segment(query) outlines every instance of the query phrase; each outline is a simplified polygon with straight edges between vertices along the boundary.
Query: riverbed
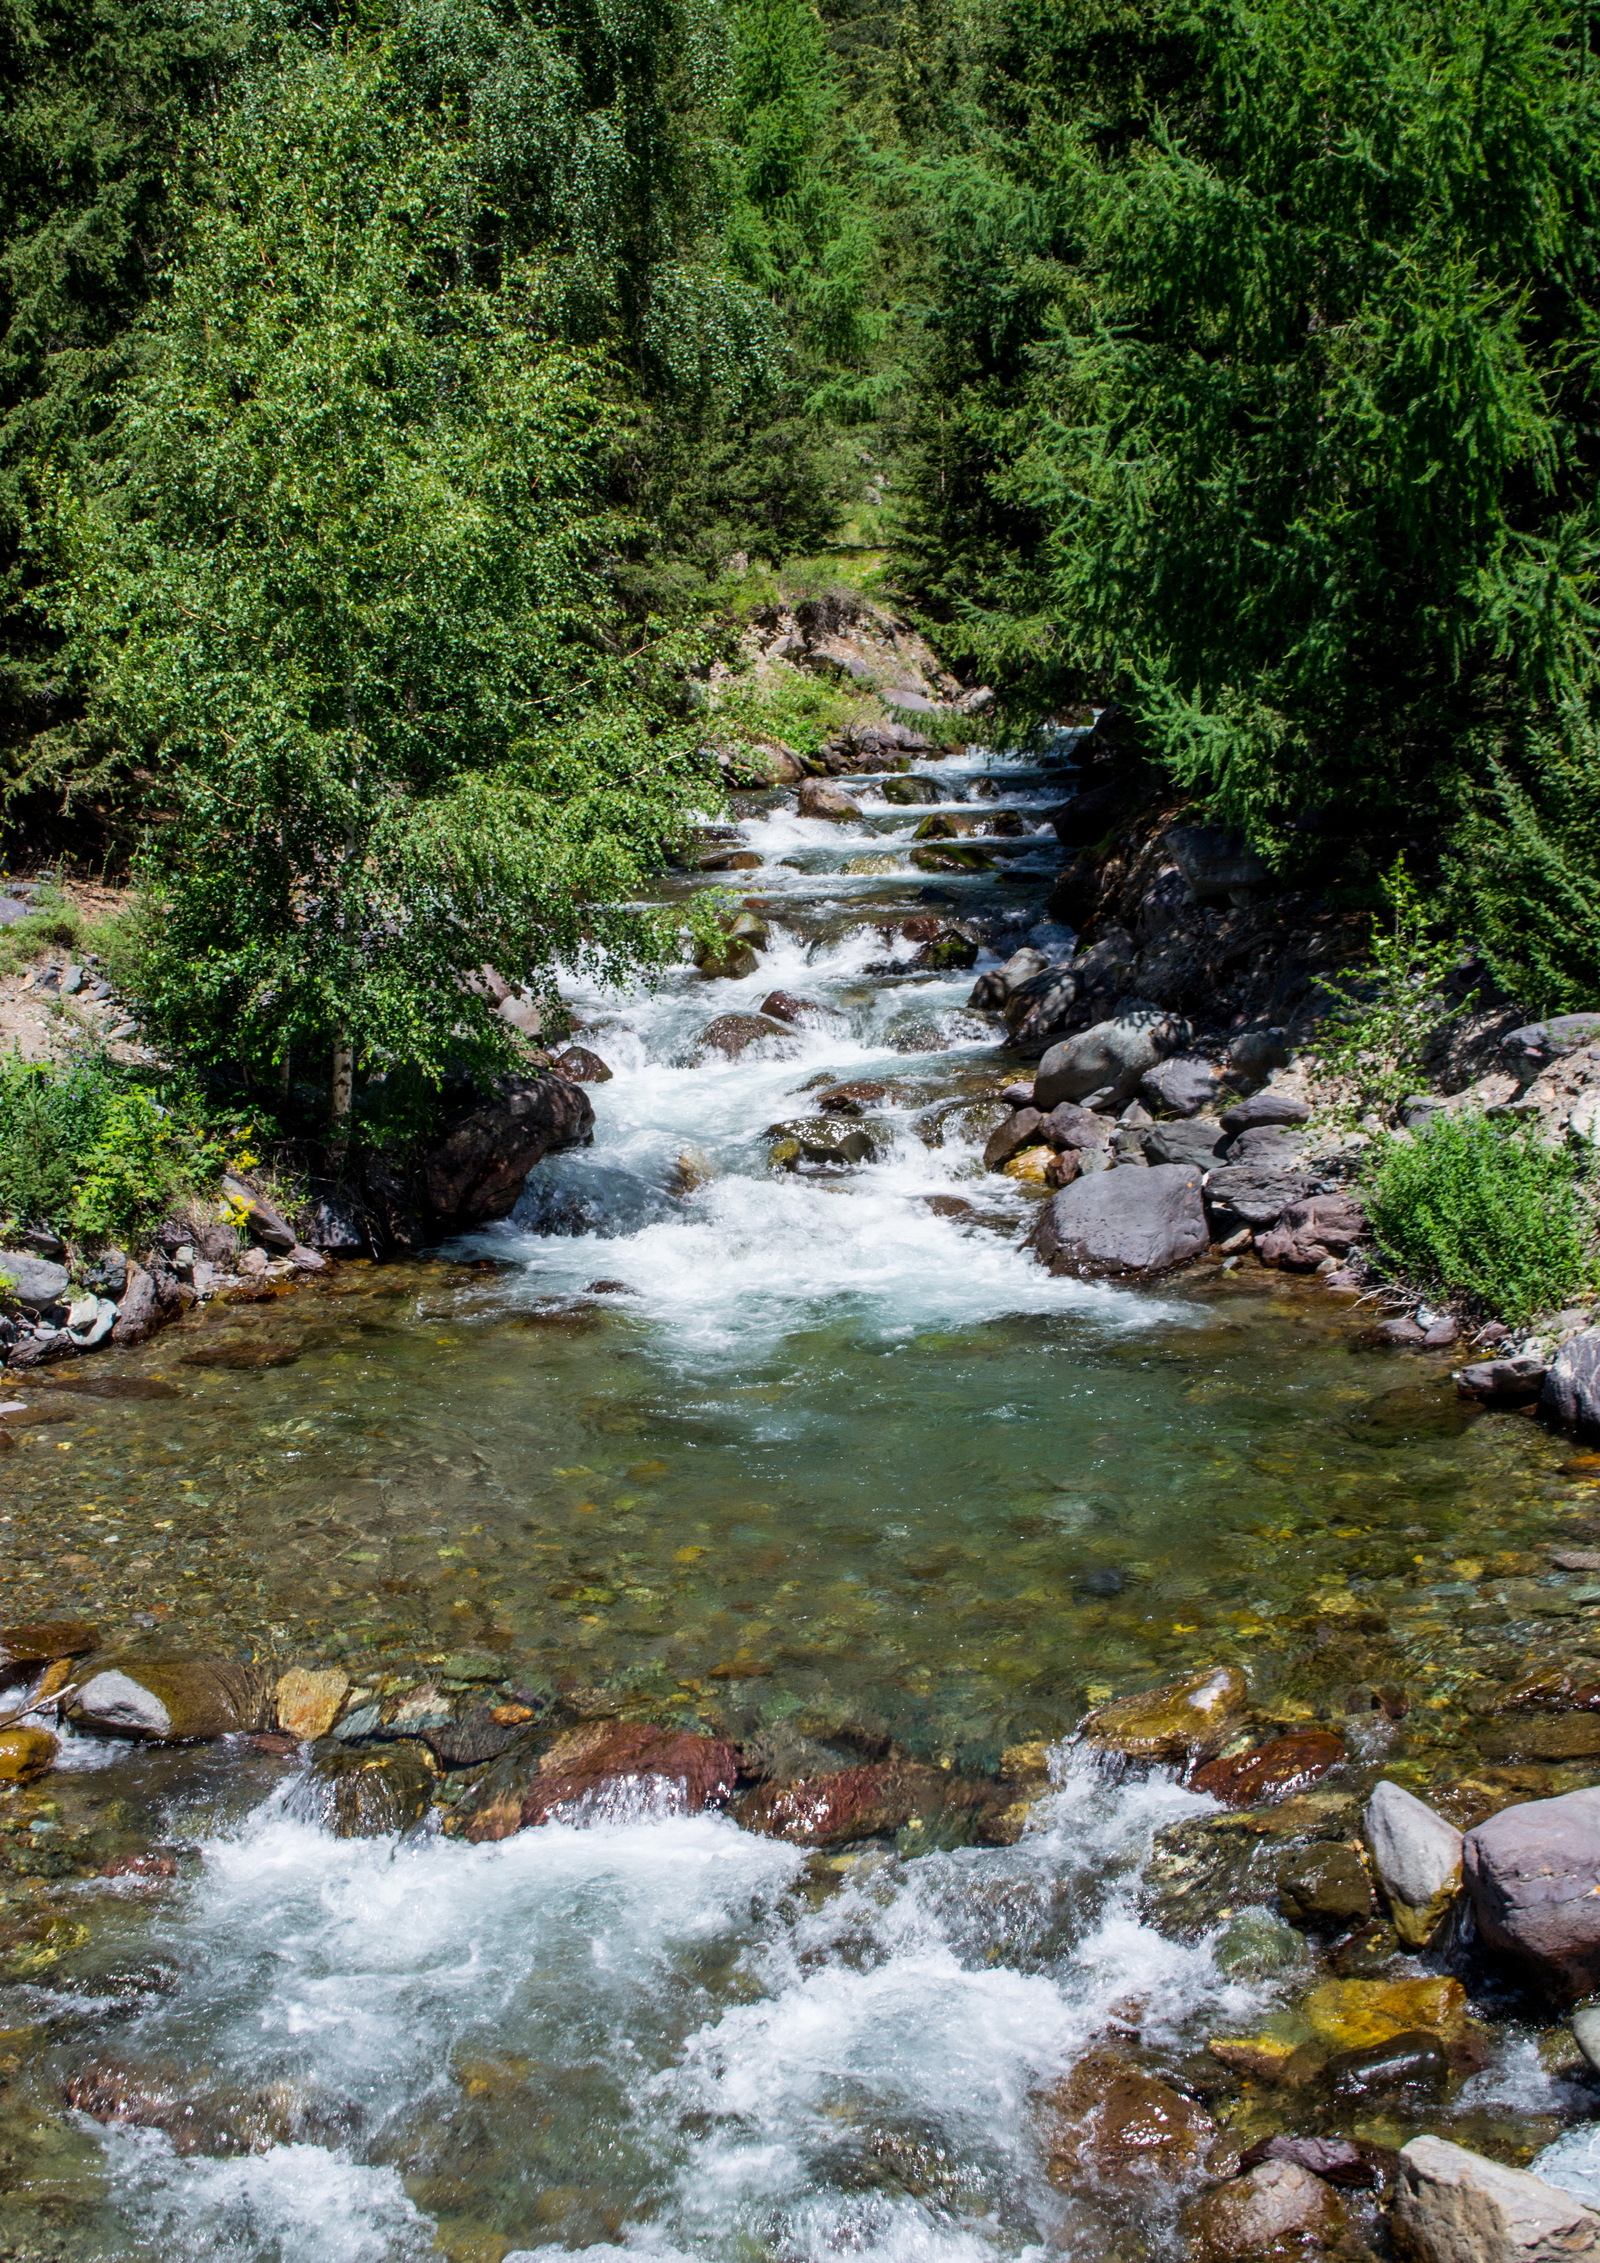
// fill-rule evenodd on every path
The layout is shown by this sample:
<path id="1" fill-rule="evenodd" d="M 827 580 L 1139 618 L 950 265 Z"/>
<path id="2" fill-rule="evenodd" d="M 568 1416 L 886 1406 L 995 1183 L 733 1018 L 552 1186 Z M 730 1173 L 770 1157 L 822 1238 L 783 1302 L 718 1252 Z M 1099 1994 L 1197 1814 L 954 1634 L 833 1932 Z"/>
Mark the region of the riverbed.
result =
<path id="1" fill-rule="evenodd" d="M 683 970 L 637 998 L 569 990 L 582 1042 L 606 1060 L 593 1145 L 541 1164 L 513 1220 L 418 1264 L 341 1266 L 327 1283 L 198 1314 L 149 1344 L 42 1385 L 4 1468 L 5 1619 L 92 1618 L 112 1645 L 340 1665 L 377 1697 L 420 1681 L 760 1739 L 787 1735 L 983 1775 L 1042 1745 L 1054 1780 L 1015 1847 L 888 1847 L 816 1857 L 709 1816 L 636 1815 L 472 1848 L 446 1836 L 341 1841 L 295 1817 L 295 1754 L 246 1744 L 160 1753 L 73 1739 L 64 1772 L 8 1799 L 0 2253 L 255 2263 L 497 2262 L 542 2249 L 755 2263 L 863 2252 L 909 2263 L 1165 2252 L 1178 2194 L 1083 2194 L 1045 2176 L 1036 2099 L 1109 2035 L 1195 2082 L 1217 2022 L 1261 2019 L 1309 1966 L 1249 1970 L 1225 1953 L 1232 1906 L 1177 1924 L 1151 1899 L 1155 1834 L 1212 1810 L 1164 1773 L 1107 1771 L 1068 1741 L 1089 1705 L 1206 1664 L 1241 1667 L 1263 1726 L 1335 1725 L 1350 1757 L 1319 1794 L 1349 1812 L 1380 1768 L 1425 1791 L 1482 1767 L 1480 1699 L 1550 1647 L 1600 1657 L 1600 1590 L 1550 1567 L 1547 1546 L 1584 1531 L 1595 1480 L 1531 1420 L 1463 1408 L 1444 1358 L 1375 1347 L 1360 1309 L 1314 1282 L 1214 1263 L 1138 1291 L 1050 1278 L 1024 1246 L 1038 1194 L 980 1167 L 1013 1059 L 966 1001 L 976 974 L 1028 934 L 1056 860 L 1048 832 L 987 873 L 926 875 L 909 864 L 913 809 L 852 778 L 860 821 L 801 820 L 781 792 L 745 798 L 735 843 L 763 860 L 734 877 L 772 931 L 756 973 L 730 982 Z M 1592 2107 L 1583 2078 L 1539 2058 L 1527 2006 L 1486 2003 L 1482 2061 L 1441 2098 L 1366 2113 L 1373 2128 L 1454 2127 L 1520 2158 Z M 953 813 L 1014 809 L 1029 828 L 1060 795 L 1071 743 L 1038 768 L 972 751 L 926 765 Z M 875 1084 L 872 1158 L 844 1171 L 774 1166 L 774 1136 L 840 1082 Z M 190 2130 L 105 2126 L 61 2101 L 102 2060 L 208 2098 Z M 698 1048 L 700 1030 L 778 989 L 808 1002 L 800 1024 L 732 1059 Z M 995 923 L 978 969 L 929 970 L 903 925 L 931 913 Z M 1270 2102 L 1211 2081 L 1223 2126 L 1271 2127 Z M 1545 1789 L 1600 1780 L 1582 1761 L 1544 1770 Z"/>

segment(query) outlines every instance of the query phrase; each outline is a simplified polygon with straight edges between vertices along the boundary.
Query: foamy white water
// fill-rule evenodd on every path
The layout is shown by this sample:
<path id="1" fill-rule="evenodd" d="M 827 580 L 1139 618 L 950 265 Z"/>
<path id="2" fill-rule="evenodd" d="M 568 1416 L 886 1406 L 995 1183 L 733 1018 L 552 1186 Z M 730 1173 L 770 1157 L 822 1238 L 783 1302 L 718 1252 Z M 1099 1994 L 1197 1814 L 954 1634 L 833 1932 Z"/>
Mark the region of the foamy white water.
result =
<path id="1" fill-rule="evenodd" d="M 591 2253 L 722 2258 L 762 2251 L 820 2262 L 846 2248 L 898 2263 L 1024 2256 L 1061 2233 L 1063 2202 L 1044 2180 L 1030 2101 L 1098 2038 L 1118 2001 L 1137 1994 L 1152 2038 L 1182 2038 L 1198 2017 L 1243 2016 L 1260 1997 L 1222 1980 L 1207 1947 L 1177 1947 L 1138 1920 L 1132 1892 L 1153 1830 L 1207 1804 L 1160 1778 L 1117 1785 L 1074 1757 L 1038 1827 L 1015 1849 L 858 1861 L 827 1899 L 798 1891 L 808 1858 L 715 1817 L 532 1830 L 495 1846 L 334 1840 L 285 1816 L 277 1799 L 205 1851 L 204 1871 L 162 1942 L 183 1970 L 180 1993 L 143 2015 L 123 2044 L 127 2058 L 203 2068 L 218 2092 L 273 2086 L 341 2120 L 343 2143 L 284 2143 L 233 2159 L 177 2156 L 163 2136 L 123 2130 L 105 2138 L 130 2232 L 189 2263 L 407 2263 L 434 2250 L 433 2182 L 461 2184 L 480 2222 L 511 2234 L 568 2205 L 613 2212 L 609 2235 L 555 2242 Z"/>

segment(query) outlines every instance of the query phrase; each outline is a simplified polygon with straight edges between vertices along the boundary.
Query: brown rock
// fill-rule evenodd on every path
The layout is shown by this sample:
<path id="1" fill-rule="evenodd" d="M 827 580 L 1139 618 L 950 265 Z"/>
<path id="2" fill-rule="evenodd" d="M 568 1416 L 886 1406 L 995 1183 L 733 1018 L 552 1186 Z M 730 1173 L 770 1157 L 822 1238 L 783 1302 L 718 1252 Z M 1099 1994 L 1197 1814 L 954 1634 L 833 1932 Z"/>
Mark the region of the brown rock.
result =
<path id="1" fill-rule="evenodd" d="M 745 1830 L 813 1847 L 832 1847 L 909 1828 L 928 1829 L 943 1822 L 967 1822 L 979 1833 L 1006 1802 L 995 1788 L 914 1763 L 891 1760 L 759 1787 L 743 1796 L 735 1806 L 735 1818 Z"/>
<path id="2" fill-rule="evenodd" d="M 593 1110 L 584 1092 L 561 1076 L 504 1079 L 494 1097 L 463 1118 L 425 1158 L 423 1175 L 427 1200 L 437 1220 L 476 1225 L 509 1216 L 534 1165 L 549 1151 L 581 1143 L 592 1137 Z"/>
<path id="3" fill-rule="evenodd" d="M 1287 1913 L 1298 1924 L 1314 1929 L 1327 1927 L 1343 1929 L 1370 1916 L 1374 1906 L 1371 1880 L 1357 1850 L 1344 1842 L 1326 1842 L 1302 1849 L 1285 1858 L 1278 1870 L 1276 1884 Z"/>
<path id="4" fill-rule="evenodd" d="M 1210 2190 L 1184 2212 L 1184 2221 L 1195 2263 L 1228 2263 L 1325 2253 L 1343 2240 L 1349 2224 L 1344 2205 L 1325 2182 L 1295 2161 L 1267 2160 L 1239 2177 Z"/>
<path id="5" fill-rule="evenodd" d="M 644 1791 L 666 1800 L 676 1812 L 695 1813 L 728 1799 L 739 1773 L 737 1749 L 725 1740 L 645 1724 L 612 1722 L 588 1724 L 565 1735 L 542 1754 L 534 1771 L 527 1771 L 528 1752 L 490 1774 L 464 1828 L 472 1841 L 494 1840 L 550 1820 L 585 1801 L 620 1807 Z"/>
<path id="6" fill-rule="evenodd" d="M 1348 2138 L 1297 2137 L 1279 2133 L 1257 2141 L 1241 2156 L 1240 2169 L 1245 2172 L 1268 2160 L 1290 2160 L 1334 2185 L 1350 2188 L 1371 2188 L 1382 2182 L 1381 2151 L 1375 2160 L 1372 2153 Z"/>
<path id="7" fill-rule="evenodd" d="M 613 1073 L 599 1055 L 584 1047 L 575 1045 L 567 1047 L 550 1062 L 554 1073 L 575 1084 L 602 1083 L 611 1080 Z"/>
<path id="8" fill-rule="evenodd" d="M 1301 1271 L 1316 1270 L 1327 1258 L 1343 1259 L 1365 1231 L 1366 1219 L 1357 1204 L 1344 1194 L 1315 1195 L 1289 1204 L 1274 1225 L 1257 1239 L 1257 1250 L 1263 1264 Z"/>
<path id="9" fill-rule="evenodd" d="M 336 1669 L 318 1671 L 292 1667 L 279 1677 L 276 1687 L 276 1717 L 280 1728 L 291 1737 L 309 1742 L 327 1734 L 337 1719 L 351 1685 L 348 1676 Z"/>
<path id="10" fill-rule="evenodd" d="M 773 990 L 761 1002 L 758 1012 L 767 1017 L 789 1024 L 799 1023 L 806 1014 L 815 1014 L 826 1011 L 815 1002 L 796 997 L 782 990 Z"/>
<path id="11" fill-rule="evenodd" d="M 314 1749 L 307 1772 L 295 1785 L 290 1798 L 291 1810 L 342 1837 L 384 1837 L 414 1829 L 429 1812 L 435 1778 L 428 1755 L 419 1743 L 410 1740 L 350 1746 L 326 1739 Z"/>
<path id="12" fill-rule="evenodd" d="M 1080 2192 L 1152 2178 L 1176 2183 L 1201 2167 L 1217 2129 L 1211 2118 L 1199 2105 L 1167 2084 L 1105 2050 L 1087 2054 L 1044 2102 L 1047 2172 L 1052 2182 L 1066 2190 Z"/>
<path id="13" fill-rule="evenodd" d="M 866 1079 L 836 1086 L 817 1094 L 817 1106 L 825 1114 L 859 1114 L 888 1097 L 890 1087 Z"/>
<path id="14" fill-rule="evenodd" d="M 150 1660 L 111 1656 L 95 1661 L 64 1710 L 72 1721 L 94 1733 L 170 1741 L 214 1738 L 231 1733 L 261 1730 L 266 1724 L 275 1690 L 267 1670 L 231 1661 Z"/>
<path id="15" fill-rule="evenodd" d="M 130 1263 L 125 1287 L 117 1308 L 117 1317 L 112 1327 L 110 1340 L 115 1345 L 124 1346 L 143 1342 L 155 1324 L 157 1313 L 157 1297 L 156 1286 L 151 1274 L 137 1264 Z"/>
<path id="16" fill-rule="evenodd" d="M 1092 1744 L 1133 1757 L 1171 1759 L 1200 1756 L 1215 1749 L 1244 1708 L 1249 1694 L 1243 1676 L 1233 1667 L 1207 1668 L 1182 1680 L 1119 1698 L 1089 1714 L 1081 1732 Z"/>
<path id="17" fill-rule="evenodd" d="M 233 1173 L 224 1173 L 223 1194 L 242 1216 L 250 1231 L 266 1246 L 286 1252 L 296 1245 L 297 1237 L 289 1224 L 269 1201 L 249 1182 Z"/>
<path id="18" fill-rule="evenodd" d="M 701 1030 L 696 1041 L 697 1052 L 716 1051 L 731 1059 L 736 1058 L 752 1044 L 766 1038 L 791 1035 L 784 1025 L 765 1017 L 730 1012 L 715 1018 Z"/>
<path id="19" fill-rule="evenodd" d="M 822 779 L 806 778 L 800 785 L 798 792 L 798 814 L 803 817 L 843 821 L 857 819 L 862 815 L 859 806 L 841 789 Z"/>
<path id="20" fill-rule="evenodd" d="M 18 1783 L 30 1780 L 49 1769 L 56 1757 L 59 1742 L 48 1730 L 30 1726 L 18 1726 L 0 1730 L 0 1783 Z"/>
<path id="21" fill-rule="evenodd" d="M 1193 1789 L 1215 1798 L 1227 1806 L 1246 1807 L 1305 1788 L 1344 1760 L 1343 1740 L 1329 1730 L 1309 1730 L 1278 1738 L 1244 1753 L 1203 1765 L 1190 1781 Z"/>
<path id="22" fill-rule="evenodd" d="M 18 1625 L 0 1630 L 0 1680 L 10 1681 L 24 1678 L 55 1660 L 91 1654 L 99 1645 L 99 1630 L 90 1623 L 62 1621 Z"/>
<path id="23" fill-rule="evenodd" d="M 1551 1667 L 1534 1672 L 1509 1685 L 1495 1702 L 1494 1710 L 1499 1713 L 1538 1709 L 1560 1712 L 1572 1710 L 1600 1710 L 1600 1681 L 1587 1678 L 1567 1668 Z"/>
<path id="24" fill-rule="evenodd" d="M 1014 1111 L 990 1136 L 984 1149 L 983 1162 L 985 1169 L 998 1172 L 1016 1155 L 1029 1147 L 1040 1143 L 1041 1129 L 1044 1119 L 1040 1112 L 1031 1106 L 1024 1106 Z"/>

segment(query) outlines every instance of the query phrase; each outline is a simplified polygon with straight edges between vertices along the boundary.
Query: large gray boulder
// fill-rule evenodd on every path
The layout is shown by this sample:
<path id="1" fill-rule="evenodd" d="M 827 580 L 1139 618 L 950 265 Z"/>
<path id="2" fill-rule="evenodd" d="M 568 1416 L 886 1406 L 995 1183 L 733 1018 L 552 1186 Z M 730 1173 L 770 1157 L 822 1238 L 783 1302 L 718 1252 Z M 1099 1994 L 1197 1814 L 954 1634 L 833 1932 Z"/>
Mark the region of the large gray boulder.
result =
<path id="1" fill-rule="evenodd" d="M 1391 2229 L 1397 2251 L 1417 2263 L 1581 2263 L 1600 2254 L 1600 2216 L 1557 2186 L 1431 2135 L 1413 2139 L 1401 2150 Z"/>
<path id="2" fill-rule="evenodd" d="M 1545 1376 L 1539 1396 L 1542 1411 L 1561 1427 L 1578 1434 L 1600 1434 L 1600 1328 L 1590 1327 L 1579 1332 L 1560 1347 Z"/>
<path id="3" fill-rule="evenodd" d="M 1079 1178 L 1058 1192 L 1047 1205 L 1035 1230 L 1035 1246 L 1052 1273 L 1090 1277 L 1160 1274 L 1204 1252 L 1210 1242 L 1197 1168 L 1174 1165 L 1137 1170 L 1110 1170 Z"/>
<path id="4" fill-rule="evenodd" d="M 66 1266 L 24 1251 L 0 1248 L 0 1297 L 7 1298 L 31 1312 L 41 1312 L 65 1300 L 70 1278 Z"/>
<path id="5" fill-rule="evenodd" d="M 1163 1110 L 1176 1118 L 1192 1118 L 1213 1101 L 1220 1087 L 1220 1073 L 1213 1063 L 1197 1055 L 1180 1055 L 1162 1061 L 1144 1074 L 1139 1087 L 1139 1097 L 1151 1110 Z"/>
<path id="6" fill-rule="evenodd" d="M 1156 1165 L 1182 1164 L 1205 1172 L 1217 1167 L 1220 1127 L 1214 1119 L 1193 1119 L 1144 1127 L 1140 1134 L 1144 1154 L 1150 1163 Z"/>
<path id="7" fill-rule="evenodd" d="M 1522 1026 L 1509 1033 L 1502 1041 L 1502 1051 L 1513 1071 L 1527 1079 L 1535 1077 L 1554 1060 L 1600 1040 L 1600 1014 L 1591 1012 L 1565 1015 Z"/>
<path id="8" fill-rule="evenodd" d="M 1311 1196 L 1316 1183 L 1310 1174 L 1277 1170 L 1249 1164 L 1224 1165 L 1211 1172 L 1206 1191 L 1208 1205 L 1230 1231 L 1241 1222 L 1257 1230 L 1272 1225 L 1290 1206 Z"/>
<path id="9" fill-rule="evenodd" d="M 1050 1048 L 1041 1060 L 1035 1082 L 1034 1104 L 1046 1111 L 1061 1101 L 1091 1102 L 1105 1110 L 1119 1109 L 1133 1094 L 1143 1076 L 1161 1060 L 1188 1045 L 1190 1033 L 1186 1023 L 1147 1001 L 1127 1000 L 1116 1015 Z"/>
<path id="10" fill-rule="evenodd" d="M 1577 1791 L 1504 1809 L 1466 1834 L 1462 1868 L 1481 1937 L 1488 1946 L 1518 1959 L 1550 1992 L 1571 2000 L 1600 1989 L 1600 1788 Z"/>
<path id="11" fill-rule="evenodd" d="M 1228 1109 L 1220 1119 L 1224 1131 L 1232 1136 L 1265 1127 L 1291 1127 L 1306 1124 L 1311 1112 L 1308 1102 L 1290 1095 L 1268 1091 L 1262 1091 Z"/>
<path id="12" fill-rule="evenodd" d="M 1430 1938 L 1462 1890 L 1463 1838 L 1459 1830 L 1400 1785 L 1382 1779 L 1375 1787 L 1365 1815 L 1365 1833 L 1377 1872 L 1402 1940 L 1419 1947 Z"/>

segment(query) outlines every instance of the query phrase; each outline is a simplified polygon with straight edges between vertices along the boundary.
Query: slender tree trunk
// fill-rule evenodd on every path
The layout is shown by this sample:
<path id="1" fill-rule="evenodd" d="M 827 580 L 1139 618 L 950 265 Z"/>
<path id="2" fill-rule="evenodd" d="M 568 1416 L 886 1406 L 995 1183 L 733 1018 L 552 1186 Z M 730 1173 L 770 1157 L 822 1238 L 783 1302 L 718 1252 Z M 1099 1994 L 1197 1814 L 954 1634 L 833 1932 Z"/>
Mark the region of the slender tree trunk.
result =
<path id="1" fill-rule="evenodd" d="M 291 1052 L 287 1046 L 278 1068 L 278 1092 L 280 1103 L 286 1103 L 290 1094 L 291 1080 Z"/>
<path id="2" fill-rule="evenodd" d="M 331 1150 L 341 1161 L 349 1145 L 353 1104 L 354 1062 L 353 1046 L 348 1033 L 340 1032 L 334 1038 L 331 1067 Z"/>

